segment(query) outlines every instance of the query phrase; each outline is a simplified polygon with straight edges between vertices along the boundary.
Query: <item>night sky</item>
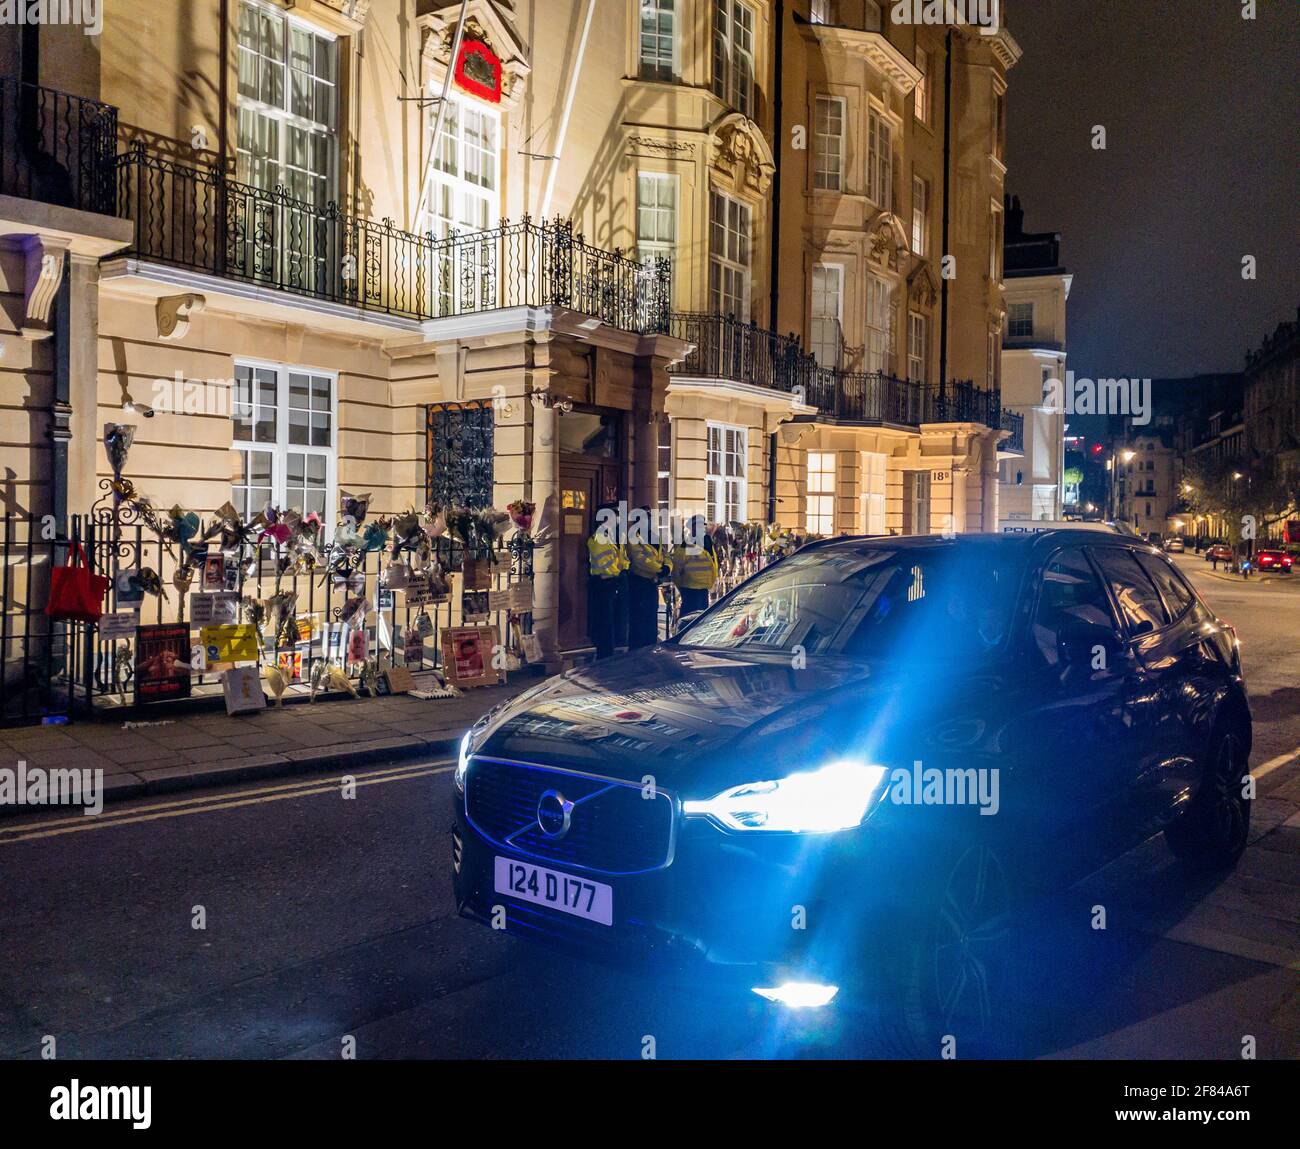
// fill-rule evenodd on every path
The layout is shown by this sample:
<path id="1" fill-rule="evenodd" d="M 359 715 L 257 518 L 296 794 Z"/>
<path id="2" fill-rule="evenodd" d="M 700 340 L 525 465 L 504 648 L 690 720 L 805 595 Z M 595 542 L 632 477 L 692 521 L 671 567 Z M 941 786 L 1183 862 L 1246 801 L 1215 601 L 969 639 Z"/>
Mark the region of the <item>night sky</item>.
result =
<path id="1" fill-rule="evenodd" d="M 1008 23 L 1025 54 L 1010 74 L 1008 192 L 1021 196 L 1027 231 L 1060 231 L 1063 262 L 1075 276 L 1067 314 L 1068 365 L 1078 377 L 1163 377 L 1242 369 L 1244 355 L 1300 306 L 1300 246 L 1297 242 L 1297 207 L 1300 203 L 1300 4 L 1293 0 L 1258 0 L 1256 21 L 1242 20 L 1240 0 L 1017 0 L 1008 6 Z M 1255 282 L 1242 281 L 1242 258 L 1249 253 L 1259 260 Z M 1090 137 L 1095 123 L 1107 127 L 1107 151 L 1094 151 Z"/>

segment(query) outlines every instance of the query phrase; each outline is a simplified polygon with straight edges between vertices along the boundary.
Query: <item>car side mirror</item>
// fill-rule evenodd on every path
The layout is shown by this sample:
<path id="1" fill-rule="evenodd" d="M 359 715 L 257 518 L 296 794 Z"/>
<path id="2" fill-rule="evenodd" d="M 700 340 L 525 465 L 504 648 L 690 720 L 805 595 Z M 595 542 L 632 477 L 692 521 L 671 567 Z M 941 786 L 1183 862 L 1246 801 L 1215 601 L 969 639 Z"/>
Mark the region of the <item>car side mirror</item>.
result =
<path id="1" fill-rule="evenodd" d="M 1123 648 L 1122 638 L 1113 628 L 1107 625 L 1076 618 L 1064 624 L 1058 631 L 1058 644 L 1063 660 L 1068 663 L 1087 663 L 1091 661 L 1097 647 L 1103 648 L 1107 655 L 1118 654 Z"/>

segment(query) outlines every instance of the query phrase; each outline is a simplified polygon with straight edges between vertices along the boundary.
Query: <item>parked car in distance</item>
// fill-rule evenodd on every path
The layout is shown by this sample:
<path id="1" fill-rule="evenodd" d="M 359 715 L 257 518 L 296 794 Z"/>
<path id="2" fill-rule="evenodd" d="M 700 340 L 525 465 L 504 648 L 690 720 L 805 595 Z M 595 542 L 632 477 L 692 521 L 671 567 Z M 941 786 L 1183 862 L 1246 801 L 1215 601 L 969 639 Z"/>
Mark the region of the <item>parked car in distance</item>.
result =
<path id="1" fill-rule="evenodd" d="M 1065 887 L 1158 832 L 1193 870 L 1231 869 L 1246 846 L 1251 804 L 1243 788 L 1253 733 L 1236 637 L 1157 547 L 1112 531 L 1067 529 L 1025 534 L 836 539 L 812 543 L 747 579 L 668 641 L 547 679 L 488 714 L 465 735 L 453 780 L 450 865 L 457 909 L 470 919 L 589 958 L 632 962 L 656 978 L 753 993 L 788 1008 L 854 1003 L 885 1051 L 937 1057 L 943 1034 L 962 1033 L 968 1050 L 999 1043 L 1026 898 Z M 802 908 L 802 928 L 791 929 L 791 907 Z"/>
<path id="2" fill-rule="evenodd" d="M 1205 553 L 1205 562 L 1216 561 L 1231 562 L 1234 557 L 1234 549 L 1226 544 L 1221 543 L 1210 546 Z"/>
<path id="3" fill-rule="evenodd" d="M 1291 573 L 1294 560 L 1290 554 L 1284 551 L 1276 549 L 1264 549 L 1256 552 L 1255 563 L 1258 570 L 1287 574 Z"/>
<path id="4" fill-rule="evenodd" d="M 1163 548 L 1168 553 L 1173 554 L 1175 553 L 1180 554 L 1185 552 L 1185 545 L 1183 539 L 1179 537 L 1171 537 L 1164 540 Z"/>

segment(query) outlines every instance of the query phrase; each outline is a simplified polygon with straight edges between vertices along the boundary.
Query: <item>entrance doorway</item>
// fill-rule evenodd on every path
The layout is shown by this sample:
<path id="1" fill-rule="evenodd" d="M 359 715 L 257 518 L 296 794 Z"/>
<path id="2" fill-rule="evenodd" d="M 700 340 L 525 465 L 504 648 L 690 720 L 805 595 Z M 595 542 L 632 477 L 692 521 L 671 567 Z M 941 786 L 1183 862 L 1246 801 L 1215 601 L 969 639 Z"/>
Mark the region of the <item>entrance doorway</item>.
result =
<path id="1" fill-rule="evenodd" d="M 603 502 L 618 502 L 626 498 L 625 423 L 621 412 L 578 408 L 556 419 L 560 445 L 559 588 L 558 643 L 561 653 L 589 647 L 587 587 L 588 571 L 587 539 L 595 527 L 596 508 Z"/>

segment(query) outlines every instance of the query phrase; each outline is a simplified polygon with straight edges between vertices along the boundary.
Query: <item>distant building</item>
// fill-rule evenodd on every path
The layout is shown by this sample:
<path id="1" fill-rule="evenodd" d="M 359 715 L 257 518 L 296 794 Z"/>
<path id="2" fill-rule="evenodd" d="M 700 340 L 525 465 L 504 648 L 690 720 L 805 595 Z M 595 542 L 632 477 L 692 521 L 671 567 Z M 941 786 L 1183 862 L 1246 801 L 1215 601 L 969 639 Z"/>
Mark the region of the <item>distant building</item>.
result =
<path id="1" fill-rule="evenodd" d="M 1274 333 L 1266 338 L 1258 351 L 1247 353 L 1244 394 L 1245 447 L 1251 457 L 1275 457 L 1289 473 L 1300 474 L 1300 385 L 1297 380 L 1297 361 L 1300 356 L 1300 308 L 1295 321 L 1279 324 Z"/>
<path id="2" fill-rule="evenodd" d="M 1004 281 L 1006 312 L 1001 351 L 1003 408 L 1024 417 L 1024 457 L 1002 460 L 999 470 L 999 509 L 1002 522 L 1061 519 L 1064 505 L 1065 433 L 1066 415 L 1059 403 L 1044 402 L 1053 380 L 1060 396 L 1066 377 L 1066 306 L 1073 278 L 1060 263 L 1060 233 L 1025 233 L 1024 214 L 1018 197 L 1008 197 L 1005 202 Z"/>
<path id="3" fill-rule="evenodd" d="M 1179 486 L 1181 475 L 1177 454 L 1165 439 L 1157 435 L 1141 435 L 1132 440 L 1118 455 L 1120 470 L 1116 518 L 1127 523 L 1142 535 L 1171 533 L 1171 513 L 1180 502 Z"/>

